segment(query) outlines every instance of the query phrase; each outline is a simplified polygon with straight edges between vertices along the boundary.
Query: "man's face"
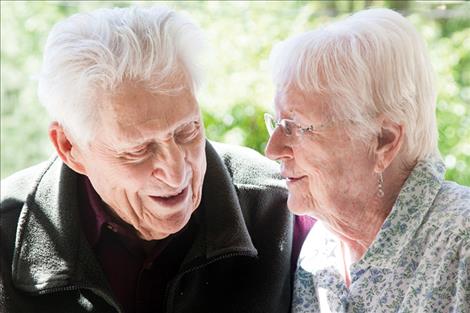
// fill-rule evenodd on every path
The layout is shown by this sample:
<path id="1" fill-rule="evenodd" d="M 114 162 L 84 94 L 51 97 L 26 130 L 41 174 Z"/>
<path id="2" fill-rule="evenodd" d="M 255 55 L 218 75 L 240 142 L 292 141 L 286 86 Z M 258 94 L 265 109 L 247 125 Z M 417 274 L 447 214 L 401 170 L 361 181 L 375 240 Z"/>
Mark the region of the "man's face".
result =
<path id="1" fill-rule="evenodd" d="M 101 98 L 100 123 L 95 139 L 86 147 L 78 148 L 80 160 L 91 183 L 102 199 L 120 219 L 133 226 L 140 237 L 146 240 L 159 240 L 179 231 L 186 225 L 194 211 L 200 203 L 204 176 L 206 168 L 205 145 L 205 136 L 197 101 L 187 88 L 172 95 L 161 95 L 153 94 L 140 86 L 128 84 L 121 88 L 119 94 Z"/>

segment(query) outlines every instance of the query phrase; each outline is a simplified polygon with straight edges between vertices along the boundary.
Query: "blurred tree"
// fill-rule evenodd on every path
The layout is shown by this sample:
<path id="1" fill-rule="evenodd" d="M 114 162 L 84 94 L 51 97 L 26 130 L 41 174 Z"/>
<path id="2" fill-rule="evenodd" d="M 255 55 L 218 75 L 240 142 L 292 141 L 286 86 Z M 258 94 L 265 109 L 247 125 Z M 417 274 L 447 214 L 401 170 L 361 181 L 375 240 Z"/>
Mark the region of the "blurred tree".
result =
<path id="1" fill-rule="evenodd" d="M 415 2 L 411 1 L 280 1 L 258 2 L 241 1 L 227 2 L 209 1 L 199 2 L 193 1 L 165 2 L 170 6 L 189 15 L 205 30 L 211 51 L 207 58 L 207 83 L 198 97 L 202 107 L 208 138 L 249 146 L 263 152 L 267 139 L 262 113 L 271 110 L 273 91 L 267 61 L 272 45 L 291 35 L 314 28 L 321 24 L 368 7 L 389 7 L 406 15 L 424 36 L 429 45 L 433 62 L 439 79 L 438 116 L 440 137 L 439 145 L 448 169 L 447 178 L 470 186 L 470 4 L 458 1 Z M 74 13 L 88 11 L 101 7 L 126 6 L 138 3 L 148 6 L 150 1 L 1 1 L 1 178 L 5 177 L 13 172 L 42 160 L 53 152 L 47 138 L 48 116 L 38 102 L 36 95 L 36 84 L 33 78 L 40 68 L 42 49 L 48 32 L 56 22 Z"/>

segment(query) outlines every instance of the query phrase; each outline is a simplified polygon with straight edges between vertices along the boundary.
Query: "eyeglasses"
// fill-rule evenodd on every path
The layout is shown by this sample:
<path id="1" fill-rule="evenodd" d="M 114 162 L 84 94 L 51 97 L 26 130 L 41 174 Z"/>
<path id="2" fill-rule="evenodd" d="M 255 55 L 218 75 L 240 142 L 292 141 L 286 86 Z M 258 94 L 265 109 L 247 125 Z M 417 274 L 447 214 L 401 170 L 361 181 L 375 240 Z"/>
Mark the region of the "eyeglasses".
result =
<path id="1" fill-rule="evenodd" d="M 319 131 L 328 127 L 333 123 L 333 119 L 327 122 L 319 125 L 311 125 L 307 127 L 303 127 L 299 124 L 292 120 L 288 119 L 282 119 L 277 122 L 271 114 L 265 113 L 264 118 L 267 129 L 270 136 L 272 135 L 277 127 L 280 126 L 282 131 L 284 135 L 297 138 L 301 137 L 305 133 L 314 132 Z"/>

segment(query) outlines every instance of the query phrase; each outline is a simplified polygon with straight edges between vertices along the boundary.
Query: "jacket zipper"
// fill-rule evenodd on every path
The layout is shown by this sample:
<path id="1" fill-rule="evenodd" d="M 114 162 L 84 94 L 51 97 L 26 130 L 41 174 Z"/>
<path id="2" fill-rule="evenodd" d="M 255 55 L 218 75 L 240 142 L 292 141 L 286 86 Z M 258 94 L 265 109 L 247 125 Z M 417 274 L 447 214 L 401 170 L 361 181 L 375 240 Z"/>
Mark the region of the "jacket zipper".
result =
<path id="1" fill-rule="evenodd" d="M 218 261 L 229 258 L 239 256 L 255 257 L 256 255 L 252 253 L 246 252 L 245 253 L 239 252 L 233 252 L 235 253 L 230 253 L 213 258 L 204 263 L 191 267 L 180 273 L 177 276 L 168 288 L 166 288 L 165 294 L 165 298 L 167 302 L 167 311 L 169 312 L 173 310 L 173 304 L 175 295 L 175 291 L 177 283 L 183 276 L 187 274 L 200 269 Z M 97 295 L 101 297 L 109 304 L 115 308 L 117 312 L 122 313 L 122 311 L 112 298 L 108 297 L 105 293 L 100 291 L 99 289 L 90 287 L 86 285 L 72 285 L 70 286 L 60 287 L 56 287 L 38 291 L 40 295 L 50 294 L 58 292 L 75 291 L 81 289 L 87 289 L 91 291 Z"/>
<path id="2" fill-rule="evenodd" d="M 173 302 L 174 304 L 175 291 L 177 283 L 183 276 L 194 271 L 196 271 L 218 261 L 232 257 L 239 256 L 256 257 L 256 254 L 251 253 L 247 252 L 234 252 L 218 256 L 213 258 L 204 263 L 191 267 L 180 273 L 176 277 L 171 284 L 166 290 L 165 294 L 166 304 L 167 309 L 166 312 L 174 312 L 173 306 L 174 308 Z"/>
<path id="3" fill-rule="evenodd" d="M 58 292 L 77 291 L 81 289 L 85 289 L 89 290 L 99 297 L 101 297 L 119 313 L 123 313 L 123 312 L 118 304 L 113 299 L 97 288 L 95 288 L 85 285 L 69 285 L 71 286 L 60 287 L 56 287 L 38 291 L 39 294 L 42 295 L 50 294 Z"/>

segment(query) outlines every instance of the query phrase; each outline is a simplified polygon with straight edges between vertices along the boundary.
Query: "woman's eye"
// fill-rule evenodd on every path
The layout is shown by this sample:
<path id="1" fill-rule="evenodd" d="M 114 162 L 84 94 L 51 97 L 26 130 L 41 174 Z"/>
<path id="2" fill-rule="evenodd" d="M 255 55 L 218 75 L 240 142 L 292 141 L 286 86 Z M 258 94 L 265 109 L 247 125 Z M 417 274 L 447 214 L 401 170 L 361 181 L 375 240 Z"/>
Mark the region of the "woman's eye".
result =
<path id="1" fill-rule="evenodd" d="M 191 122 L 182 127 L 182 128 L 175 133 L 175 138 L 177 142 L 182 143 L 187 143 L 194 139 L 199 133 L 200 129 L 200 125 L 199 122 Z"/>

